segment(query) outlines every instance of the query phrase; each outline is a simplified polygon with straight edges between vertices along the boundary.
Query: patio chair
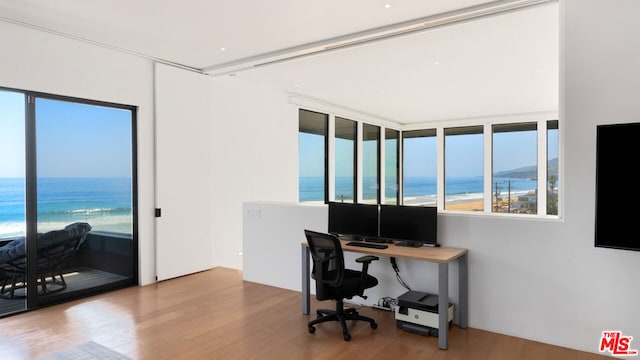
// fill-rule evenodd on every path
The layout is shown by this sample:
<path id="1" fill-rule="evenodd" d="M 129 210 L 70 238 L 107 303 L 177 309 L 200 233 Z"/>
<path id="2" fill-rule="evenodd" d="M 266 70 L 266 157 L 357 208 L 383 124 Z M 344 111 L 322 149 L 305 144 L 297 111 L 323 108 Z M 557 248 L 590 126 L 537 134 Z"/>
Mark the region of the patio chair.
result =
<path id="1" fill-rule="evenodd" d="M 91 229 L 89 223 L 77 222 L 67 226 L 62 230 L 56 230 L 37 235 L 37 285 L 39 289 L 39 294 L 43 295 L 63 291 L 67 285 L 62 272 L 62 266 L 65 261 L 76 252 L 83 243 Z M 16 290 L 26 288 L 27 276 L 27 264 L 25 242 L 25 238 L 23 237 L 11 241 L 0 248 L 0 267 L 4 272 L 0 294 L 4 298 L 24 298 L 25 295 L 16 294 Z"/>

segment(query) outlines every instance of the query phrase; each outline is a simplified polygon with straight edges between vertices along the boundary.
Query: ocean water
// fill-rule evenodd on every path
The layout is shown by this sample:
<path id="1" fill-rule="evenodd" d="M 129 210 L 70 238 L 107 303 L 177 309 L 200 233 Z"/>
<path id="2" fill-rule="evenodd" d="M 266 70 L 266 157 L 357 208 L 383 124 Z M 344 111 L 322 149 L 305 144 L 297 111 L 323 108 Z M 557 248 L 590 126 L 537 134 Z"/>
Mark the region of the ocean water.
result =
<path id="1" fill-rule="evenodd" d="M 436 177 L 406 177 L 404 184 L 404 204 L 415 204 L 434 205 L 436 201 Z M 447 201 L 459 201 L 479 199 L 483 199 L 484 183 L 483 177 L 456 177 L 448 178 L 445 187 Z M 324 185 L 322 177 L 301 177 L 300 182 L 300 201 L 315 201 L 324 199 Z M 508 191 L 508 183 L 510 182 L 512 196 L 522 195 L 537 188 L 537 180 L 517 178 L 494 178 L 494 182 L 499 182 L 502 196 L 506 196 Z M 353 194 L 352 178 L 340 178 L 336 178 L 336 198 L 341 194 Z M 376 177 L 363 178 L 363 198 L 376 198 Z M 386 194 L 394 194 L 397 190 L 394 184 L 385 189 Z M 492 186 L 492 194 L 495 190 L 495 183 Z"/>
<path id="2" fill-rule="evenodd" d="M 38 198 L 37 202 L 38 232 L 44 232 L 62 228 L 70 223 L 79 221 L 88 222 L 94 231 L 110 231 L 132 234 L 132 186 L 130 178 L 38 178 Z M 23 178 L 0 178 L 0 238 L 16 236 L 24 236 L 26 230 L 25 217 L 25 183 Z"/>

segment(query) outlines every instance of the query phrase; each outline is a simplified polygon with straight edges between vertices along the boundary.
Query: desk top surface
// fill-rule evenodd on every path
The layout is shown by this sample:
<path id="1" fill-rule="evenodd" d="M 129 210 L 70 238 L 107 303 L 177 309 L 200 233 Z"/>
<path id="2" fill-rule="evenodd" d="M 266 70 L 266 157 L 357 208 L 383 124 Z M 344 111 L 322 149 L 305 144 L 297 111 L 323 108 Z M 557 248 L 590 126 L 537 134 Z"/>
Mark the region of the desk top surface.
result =
<path id="1" fill-rule="evenodd" d="M 448 263 L 468 253 L 468 250 L 463 248 L 439 247 L 413 247 L 397 246 L 391 243 L 387 243 L 388 248 L 384 249 L 381 249 L 353 246 L 346 245 L 349 241 L 345 240 L 341 240 L 341 244 L 344 252 L 345 251 L 392 257 L 406 258 L 439 263 Z M 303 242 L 302 246 L 308 246 L 307 242 Z"/>

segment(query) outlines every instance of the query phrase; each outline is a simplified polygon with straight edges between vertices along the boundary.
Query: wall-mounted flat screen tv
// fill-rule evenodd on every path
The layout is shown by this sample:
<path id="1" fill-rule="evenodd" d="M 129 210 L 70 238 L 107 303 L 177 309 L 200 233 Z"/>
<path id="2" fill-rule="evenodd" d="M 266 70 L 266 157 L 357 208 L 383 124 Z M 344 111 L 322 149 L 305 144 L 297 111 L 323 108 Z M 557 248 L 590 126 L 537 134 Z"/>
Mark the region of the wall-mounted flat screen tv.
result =
<path id="1" fill-rule="evenodd" d="M 328 202 L 328 232 L 340 236 L 348 236 L 356 238 L 361 237 L 377 237 L 378 233 L 378 206 L 370 204 L 349 203 L 335 202 Z"/>
<path id="2" fill-rule="evenodd" d="M 635 198 L 635 190 L 639 190 L 639 184 L 636 173 L 640 159 L 640 123 L 625 123 L 627 124 L 597 125 L 596 167 L 595 246 L 602 247 L 640 251 L 640 236 L 638 236 L 638 212 L 640 208 L 640 200 Z"/>

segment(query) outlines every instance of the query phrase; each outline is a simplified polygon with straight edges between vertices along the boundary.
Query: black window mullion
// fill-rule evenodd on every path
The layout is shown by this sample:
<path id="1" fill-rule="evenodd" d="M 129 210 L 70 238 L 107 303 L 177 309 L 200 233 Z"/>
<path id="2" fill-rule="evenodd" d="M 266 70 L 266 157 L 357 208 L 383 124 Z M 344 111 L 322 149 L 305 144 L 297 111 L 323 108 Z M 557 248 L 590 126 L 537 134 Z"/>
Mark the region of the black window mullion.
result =
<path id="1" fill-rule="evenodd" d="M 358 202 L 357 193 L 358 195 L 358 180 L 359 176 L 358 169 L 358 144 L 360 140 L 358 137 L 358 123 L 354 121 L 354 144 L 353 148 L 354 164 L 353 189 L 353 202 L 356 203 Z"/>
<path id="2" fill-rule="evenodd" d="M 382 128 L 378 127 L 377 146 L 377 204 L 381 204 L 381 188 L 382 184 L 381 173 L 381 166 L 383 165 L 381 159 L 382 159 L 381 148 L 381 141 L 382 143 L 381 134 L 381 129 Z"/>
<path id="3" fill-rule="evenodd" d="M 329 201 L 329 177 L 334 175 L 330 174 L 329 167 L 329 147 L 328 124 L 328 116 L 326 116 L 324 122 L 324 127 L 325 131 L 324 136 L 324 202 L 326 205 Z"/>
<path id="4" fill-rule="evenodd" d="M 25 176 L 26 190 L 26 202 L 25 206 L 26 216 L 26 248 L 27 270 L 27 309 L 32 309 L 36 307 L 38 303 L 37 294 L 37 208 L 37 165 L 36 142 L 35 96 L 28 93 L 25 96 L 25 120 L 26 124 L 25 129 L 26 139 L 26 172 Z"/>

